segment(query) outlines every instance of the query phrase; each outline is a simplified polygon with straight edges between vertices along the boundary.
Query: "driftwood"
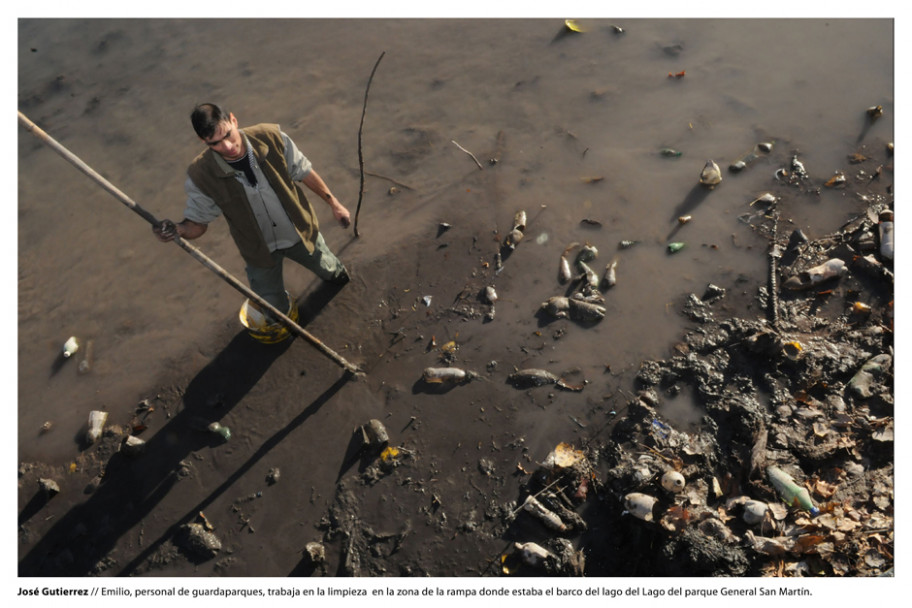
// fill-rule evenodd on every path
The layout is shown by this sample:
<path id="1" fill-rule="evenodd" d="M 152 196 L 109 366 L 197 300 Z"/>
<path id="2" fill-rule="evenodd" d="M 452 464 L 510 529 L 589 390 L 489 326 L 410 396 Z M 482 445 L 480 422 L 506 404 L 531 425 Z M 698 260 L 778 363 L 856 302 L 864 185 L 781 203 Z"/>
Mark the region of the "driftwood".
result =
<path id="1" fill-rule="evenodd" d="M 473 153 L 467 150 L 454 140 L 450 140 L 454 145 L 462 151 L 471 157 L 480 170 L 483 170 L 483 166 L 478 160 Z"/>

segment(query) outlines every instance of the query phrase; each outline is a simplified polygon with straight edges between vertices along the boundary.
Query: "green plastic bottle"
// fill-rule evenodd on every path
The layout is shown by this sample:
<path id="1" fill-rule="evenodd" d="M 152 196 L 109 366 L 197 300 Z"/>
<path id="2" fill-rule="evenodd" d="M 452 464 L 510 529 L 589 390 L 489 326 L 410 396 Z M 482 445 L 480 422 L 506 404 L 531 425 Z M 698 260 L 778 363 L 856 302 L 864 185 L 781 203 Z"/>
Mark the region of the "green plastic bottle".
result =
<path id="1" fill-rule="evenodd" d="M 767 473 L 771 483 L 777 491 L 784 502 L 790 506 L 800 508 L 809 511 L 813 517 L 819 514 L 819 510 L 814 504 L 806 487 L 800 486 L 794 481 L 792 477 L 777 467 L 771 466 L 767 468 Z"/>

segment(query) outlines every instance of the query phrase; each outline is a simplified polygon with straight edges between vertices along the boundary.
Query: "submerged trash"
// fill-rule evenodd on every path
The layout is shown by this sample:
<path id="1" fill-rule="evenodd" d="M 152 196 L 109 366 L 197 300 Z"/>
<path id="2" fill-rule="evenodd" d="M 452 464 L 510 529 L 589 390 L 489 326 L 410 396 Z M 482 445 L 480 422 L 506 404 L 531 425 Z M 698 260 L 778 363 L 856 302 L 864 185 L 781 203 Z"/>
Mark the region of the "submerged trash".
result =
<path id="1" fill-rule="evenodd" d="M 606 288 L 610 288 L 616 285 L 617 279 L 616 275 L 616 271 L 618 263 L 618 259 L 616 257 L 606 265 L 605 274 L 604 272 L 603 282 Z"/>
<path id="2" fill-rule="evenodd" d="M 639 519 L 650 522 L 654 520 L 653 509 L 657 501 L 654 497 L 644 494 L 635 492 L 627 494 L 624 498 L 624 507 L 627 512 Z"/>
<path id="3" fill-rule="evenodd" d="M 531 514 L 544 523 L 547 527 L 556 531 L 562 532 L 567 530 L 567 526 L 558 515 L 546 507 L 532 495 L 528 495 L 521 508 Z"/>
<path id="4" fill-rule="evenodd" d="M 605 315 L 607 311 L 603 306 L 576 298 L 561 296 L 553 296 L 541 304 L 540 309 L 556 318 L 569 318 L 573 320 L 587 322 L 593 322 L 601 320 Z"/>
<path id="5" fill-rule="evenodd" d="M 771 205 L 778 201 L 778 197 L 777 197 L 771 193 L 767 192 L 755 199 L 750 203 L 750 207 L 758 203 L 763 203 Z"/>
<path id="6" fill-rule="evenodd" d="M 685 246 L 685 242 L 672 242 L 667 245 L 667 250 L 669 254 L 677 253 L 682 250 Z"/>
<path id="7" fill-rule="evenodd" d="M 807 172 L 803 163 L 799 160 L 797 155 L 793 155 L 791 162 L 791 170 L 793 175 L 795 175 L 801 179 L 804 179 L 808 177 Z"/>
<path id="8" fill-rule="evenodd" d="M 492 305 L 498 300 L 498 296 L 493 286 L 486 286 L 484 293 L 484 297 L 486 302 Z"/>
<path id="9" fill-rule="evenodd" d="M 39 478 L 38 482 L 39 488 L 45 498 L 50 499 L 60 493 L 60 487 L 55 480 L 47 478 Z"/>
<path id="10" fill-rule="evenodd" d="M 551 471 L 570 468 L 585 459 L 585 454 L 581 451 L 575 449 L 570 445 L 562 441 L 546 458 L 542 463 L 543 468 Z"/>
<path id="11" fill-rule="evenodd" d="M 637 244 L 639 242 L 635 240 L 621 240 L 618 245 L 619 250 L 620 249 L 626 249 L 631 247 Z"/>
<path id="12" fill-rule="evenodd" d="M 599 279 L 595 272 L 583 261 L 578 261 L 577 265 L 583 273 L 581 277 L 588 288 L 593 290 L 598 288 Z"/>
<path id="13" fill-rule="evenodd" d="M 699 183 L 711 189 L 718 185 L 722 180 L 721 172 L 717 164 L 712 160 L 708 160 L 705 165 L 701 173 Z"/>
<path id="14" fill-rule="evenodd" d="M 180 527 L 176 540 L 178 545 L 186 552 L 196 558 L 207 560 L 215 557 L 222 548 L 220 540 L 211 532 L 206 529 L 203 524 L 193 522 Z"/>
<path id="15" fill-rule="evenodd" d="M 63 345 L 62 351 L 62 355 L 64 358 L 68 358 L 77 352 L 79 345 L 77 338 L 74 336 L 69 337 Z"/>
<path id="16" fill-rule="evenodd" d="M 846 185 L 846 178 L 844 173 L 840 172 L 836 172 L 833 176 L 824 183 L 824 186 L 833 188 L 836 187 L 841 187 Z"/>
<path id="17" fill-rule="evenodd" d="M 533 542 L 519 543 L 514 541 L 514 549 L 519 552 L 522 560 L 525 564 L 536 567 L 541 565 L 550 559 L 556 558 L 551 552 L 539 545 Z"/>
<path id="18" fill-rule="evenodd" d="M 660 151 L 660 155 L 665 157 L 672 158 L 677 158 L 682 156 L 682 152 L 671 148 L 664 148 Z"/>
<path id="19" fill-rule="evenodd" d="M 894 216 L 893 212 L 889 210 L 885 210 L 879 214 L 878 231 L 881 257 L 892 261 L 894 256 Z"/>
<path id="20" fill-rule="evenodd" d="M 231 433 L 230 428 L 222 425 L 216 421 L 211 423 L 207 426 L 207 430 L 212 433 L 218 435 L 227 441 L 231 438 Z"/>
<path id="21" fill-rule="evenodd" d="M 560 378 L 556 375 L 546 370 L 532 368 L 516 371 L 508 377 L 508 381 L 515 386 L 519 388 L 536 387 L 556 383 Z"/>
<path id="22" fill-rule="evenodd" d="M 580 244 L 573 242 L 562 252 L 560 259 L 560 265 L 558 279 L 561 284 L 565 284 L 572 278 L 572 274 L 569 262 L 567 257 L 572 250 Z"/>
<path id="23" fill-rule="evenodd" d="M 474 379 L 478 377 L 476 373 L 452 367 L 429 367 L 424 370 L 422 378 L 426 383 L 443 383 L 447 382 L 458 383 L 466 382 Z"/>
<path id="24" fill-rule="evenodd" d="M 742 519 L 750 525 L 755 525 L 762 522 L 769 510 L 769 506 L 765 502 L 754 500 L 744 502 L 743 509 Z"/>
<path id="25" fill-rule="evenodd" d="M 520 210 L 515 215 L 512 229 L 505 239 L 504 244 L 505 248 L 512 250 L 517 246 L 524 236 L 524 232 L 526 228 L 527 216 L 525 210 Z"/>
<path id="26" fill-rule="evenodd" d="M 875 120 L 883 115 L 883 109 L 882 105 L 876 105 L 868 108 L 866 110 L 867 115 L 871 118 L 872 121 Z"/>
<path id="27" fill-rule="evenodd" d="M 94 346 L 94 341 L 90 339 L 86 341 L 82 360 L 79 363 L 77 369 L 79 374 L 84 374 L 90 371 L 93 364 Z"/>
<path id="28" fill-rule="evenodd" d="M 121 446 L 121 451 L 126 455 L 132 457 L 136 457 L 144 453 L 146 448 L 146 442 L 140 438 L 133 435 L 129 435 L 123 439 Z"/>
<path id="29" fill-rule="evenodd" d="M 811 268 L 791 277 L 783 283 L 783 287 L 792 290 L 798 290 L 807 289 L 830 279 L 842 277 L 848 272 L 847 266 L 843 260 L 837 258 L 833 258 L 817 266 Z"/>
<path id="30" fill-rule="evenodd" d="M 579 253 L 577 254 L 575 262 L 578 264 L 587 263 L 598 257 L 598 251 L 596 247 L 588 243 L 582 246 Z"/>
<path id="31" fill-rule="evenodd" d="M 100 437 L 102 433 L 104 425 L 108 417 L 108 412 L 102 411 L 94 410 L 89 413 L 88 424 L 88 428 L 86 436 L 86 440 L 89 445 L 94 444 Z"/>
<path id="32" fill-rule="evenodd" d="M 767 468 L 767 474 L 771 483 L 778 493 L 784 502 L 790 506 L 800 508 L 809 511 L 814 517 L 819 513 L 819 509 L 814 505 L 807 488 L 798 485 L 790 475 L 775 466 L 771 466 Z"/>
<path id="33" fill-rule="evenodd" d="M 311 565 L 315 566 L 323 564 L 325 561 L 325 546 L 320 542 L 310 542 L 305 545 L 304 553 L 307 557 Z"/>
<path id="34" fill-rule="evenodd" d="M 684 477 L 679 471 L 667 471 L 662 477 L 660 481 L 661 485 L 666 491 L 674 493 L 679 493 L 684 490 L 686 482 Z"/>
<path id="35" fill-rule="evenodd" d="M 389 441 L 389 436 L 385 427 L 378 419 L 371 419 L 369 422 L 361 427 L 363 443 L 366 447 L 377 448 L 385 446 Z"/>
<path id="36" fill-rule="evenodd" d="M 857 373 L 853 376 L 849 382 L 849 387 L 853 394 L 862 398 L 868 398 L 874 395 L 870 385 L 875 381 L 876 377 L 882 375 L 889 368 L 892 363 L 892 356 L 888 354 L 884 353 L 872 358 L 865 362 Z"/>
<path id="37" fill-rule="evenodd" d="M 579 24 L 575 19 L 566 19 L 564 22 L 565 28 L 569 31 L 579 33 L 581 33 L 585 31 Z"/>

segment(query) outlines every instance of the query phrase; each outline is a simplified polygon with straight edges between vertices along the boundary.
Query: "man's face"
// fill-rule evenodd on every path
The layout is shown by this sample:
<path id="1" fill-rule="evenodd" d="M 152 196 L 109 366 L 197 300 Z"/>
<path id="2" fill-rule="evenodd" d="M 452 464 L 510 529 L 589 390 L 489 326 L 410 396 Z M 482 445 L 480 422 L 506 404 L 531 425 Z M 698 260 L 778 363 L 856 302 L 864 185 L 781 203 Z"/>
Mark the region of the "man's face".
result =
<path id="1" fill-rule="evenodd" d="M 220 122 L 212 136 L 203 140 L 207 145 L 227 161 L 234 161 L 239 159 L 246 154 L 245 140 L 239 131 L 237 120 L 233 114 L 229 114 L 229 119 L 225 121 Z"/>

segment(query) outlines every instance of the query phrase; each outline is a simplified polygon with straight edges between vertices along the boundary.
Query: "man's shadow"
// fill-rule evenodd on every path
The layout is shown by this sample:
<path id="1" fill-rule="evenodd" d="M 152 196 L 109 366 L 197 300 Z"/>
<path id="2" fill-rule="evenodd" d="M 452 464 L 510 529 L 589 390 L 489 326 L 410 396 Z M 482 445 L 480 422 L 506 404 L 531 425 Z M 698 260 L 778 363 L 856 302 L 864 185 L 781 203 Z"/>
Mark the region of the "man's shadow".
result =
<path id="1" fill-rule="evenodd" d="M 256 385 L 275 360 L 287 351 L 294 340 L 268 345 L 257 342 L 244 331 L 238 334 L 188 385 L 183 397 L 183 409 L 146 442 L 144 454 L 137 458 L 130 458 L 117 451 L 106 464 L 102 482 L 86 501 L 73 507 L 19 561 L 19 576 L 83 576 L 92 574 L 97 565 L 114 547 L 117 540 L 149 514 L 180 478 L 183 460 L 199 449 L 225 440 L 206 430 L 206 424 L 221 420 Z M 20 526 L 47 504 L 47 497 L 35 495 L 19 515 Z"/>

